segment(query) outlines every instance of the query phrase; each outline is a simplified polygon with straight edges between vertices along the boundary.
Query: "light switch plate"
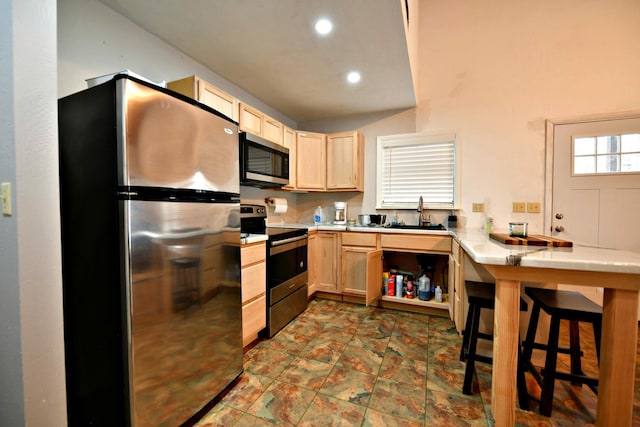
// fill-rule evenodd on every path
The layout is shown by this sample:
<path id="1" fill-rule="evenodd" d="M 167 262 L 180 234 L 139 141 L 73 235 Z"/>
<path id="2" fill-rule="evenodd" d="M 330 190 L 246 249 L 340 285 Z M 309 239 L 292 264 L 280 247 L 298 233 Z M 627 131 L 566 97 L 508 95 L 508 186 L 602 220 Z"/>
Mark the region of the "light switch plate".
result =
<path id="1" fill-rule="evenodd" d="M 475 212 L 484 212 L 484 203 L 473 203 L 472 206 L 472 211 Z"/>
<path id="2" fill-rule="evenodd" d="M 522 213 L 526 212 L 526 203 L 524 202 L 513 202 L 513 212 L 516 213 Z"/>
<path id="3" fill-rule="evenodd" d="M 2 214 L 8 216 L 12 215 L 11 192 L 11 183 L 8 182 L 0 184 L 0 199 L 2 203 Z"/>
<path id="4" fill-rule="evenodd" d="M 527 202 L 527 212 L 530 213 L 540 213 L 540 203 L 538 202 Z"/>

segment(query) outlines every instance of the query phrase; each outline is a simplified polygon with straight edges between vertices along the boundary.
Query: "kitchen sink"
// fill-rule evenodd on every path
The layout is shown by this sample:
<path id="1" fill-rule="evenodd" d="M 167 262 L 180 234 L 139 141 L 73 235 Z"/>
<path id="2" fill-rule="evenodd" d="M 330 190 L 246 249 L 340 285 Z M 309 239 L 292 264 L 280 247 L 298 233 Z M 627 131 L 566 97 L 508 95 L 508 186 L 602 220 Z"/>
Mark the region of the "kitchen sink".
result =
<path id="1" fill-rule="evenodd" d="M 418 225 L 414 225 L 394 224 L 395 225 L 390 225 L 389 228 L 405 229 L 422 230 L 446 230 L 446 228 L 441 224 Z"/>

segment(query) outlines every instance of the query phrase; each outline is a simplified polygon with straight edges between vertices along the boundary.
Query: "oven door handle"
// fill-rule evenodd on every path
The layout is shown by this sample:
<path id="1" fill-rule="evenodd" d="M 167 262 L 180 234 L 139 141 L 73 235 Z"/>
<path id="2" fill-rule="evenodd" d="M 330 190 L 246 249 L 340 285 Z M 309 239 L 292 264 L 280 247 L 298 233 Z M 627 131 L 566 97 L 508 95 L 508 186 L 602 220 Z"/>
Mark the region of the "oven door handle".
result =
<path id="1" fill-rule="evenodd" d="M 271 247 L 274 247 L 302 240 L 306 240 L 309 236 L 306 234 L 302 236 L 298 236 L 290 238 L 275 241 L 271 242 Z"/>

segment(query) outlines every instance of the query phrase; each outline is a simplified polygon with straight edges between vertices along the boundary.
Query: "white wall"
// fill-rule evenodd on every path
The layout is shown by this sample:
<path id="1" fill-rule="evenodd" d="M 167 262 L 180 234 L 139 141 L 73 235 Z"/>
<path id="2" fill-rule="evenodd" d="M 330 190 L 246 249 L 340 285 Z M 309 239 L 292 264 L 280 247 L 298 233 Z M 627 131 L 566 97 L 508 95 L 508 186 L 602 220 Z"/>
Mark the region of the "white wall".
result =
<path id="1" fill-rule="evenodd" d="M 63 332 L 57 153 L 56 62 L 56 0 L 15 0 L 1 3 L 2 25 L 1 85 L 2 101 L 0 108 L 3 124 L 0 142 L 0 180 L 13 183 L 13 216 L 0 216 L 1 268 L 0 304 L 1 314 L 0 421 L 1 426 L 67 426 L 64 372 Z"/>
<path id="2" fill-rule="evenodd" d="M 420 1 L 420 52 L 417 124 L 417 131 L 454 128 L 459 130 L 462 138 L 462 215 L 467 217 L 469 224 L 479 224 L 482 214 L 471 213 L 472 202 L 484 202 L 500 227 L 507 227 L 510 220 L 527 220 L 533 232 L 542 232 L 543 214 L 512 214 L 512 201 L 544 201 L 545 119 L 569 116 L 630 110 L 640 108 L 640 3 L 636 0 L 565 0 L 561 2 L 549 0 L 525 3 L 502 0 L 490 2 L 468 2 L 445 0 Z"/>
<path id="3" fill-rule="evenodd" d="M 18 266 L 18 242 L 16 217 L 0 216 L 0 325 L 4 325 L 0 330 L 0 403 L 0 425 L 11 427 L 23 425 L 24 419 L 20 318 L 20 288 Z M 12 182 L 15 189 L 16 178 L 15 159 L 13 64 L 13 2 L 0 2 L 0 182 Z M 14 190 L 11 198 L 15 198 Z"/>
<path id="4" fill-rule="evenodd" d="M 129 69 L 155 82 L 172 81 L 196 74 L 239 99 L 257 108 L 291 127 L 295 127 L 294 121 L 228 81 L 188 56 L 137 26 L 127 19 L 95 0 L 58 0 L 58 88 L 60 97 L 86 89 L 86 79 Z"/>

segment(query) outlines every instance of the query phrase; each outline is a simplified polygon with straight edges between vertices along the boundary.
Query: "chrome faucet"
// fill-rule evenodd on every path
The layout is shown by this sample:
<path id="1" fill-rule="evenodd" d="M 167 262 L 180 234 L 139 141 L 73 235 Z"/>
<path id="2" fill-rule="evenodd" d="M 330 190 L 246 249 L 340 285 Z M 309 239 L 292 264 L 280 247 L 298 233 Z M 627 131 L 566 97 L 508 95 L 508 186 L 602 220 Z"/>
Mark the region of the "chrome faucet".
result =
<path id="1" fill-rule="evenodd" d="M 419 202 L 417 210 L 419 213 L 418 224 L 419 226 L 428 225 L 431 223 L 430 217 L 430 213 L 425 216 L 425 210 L 423 204 L 423 198 L 421 195 L 419 198 Z"/>

